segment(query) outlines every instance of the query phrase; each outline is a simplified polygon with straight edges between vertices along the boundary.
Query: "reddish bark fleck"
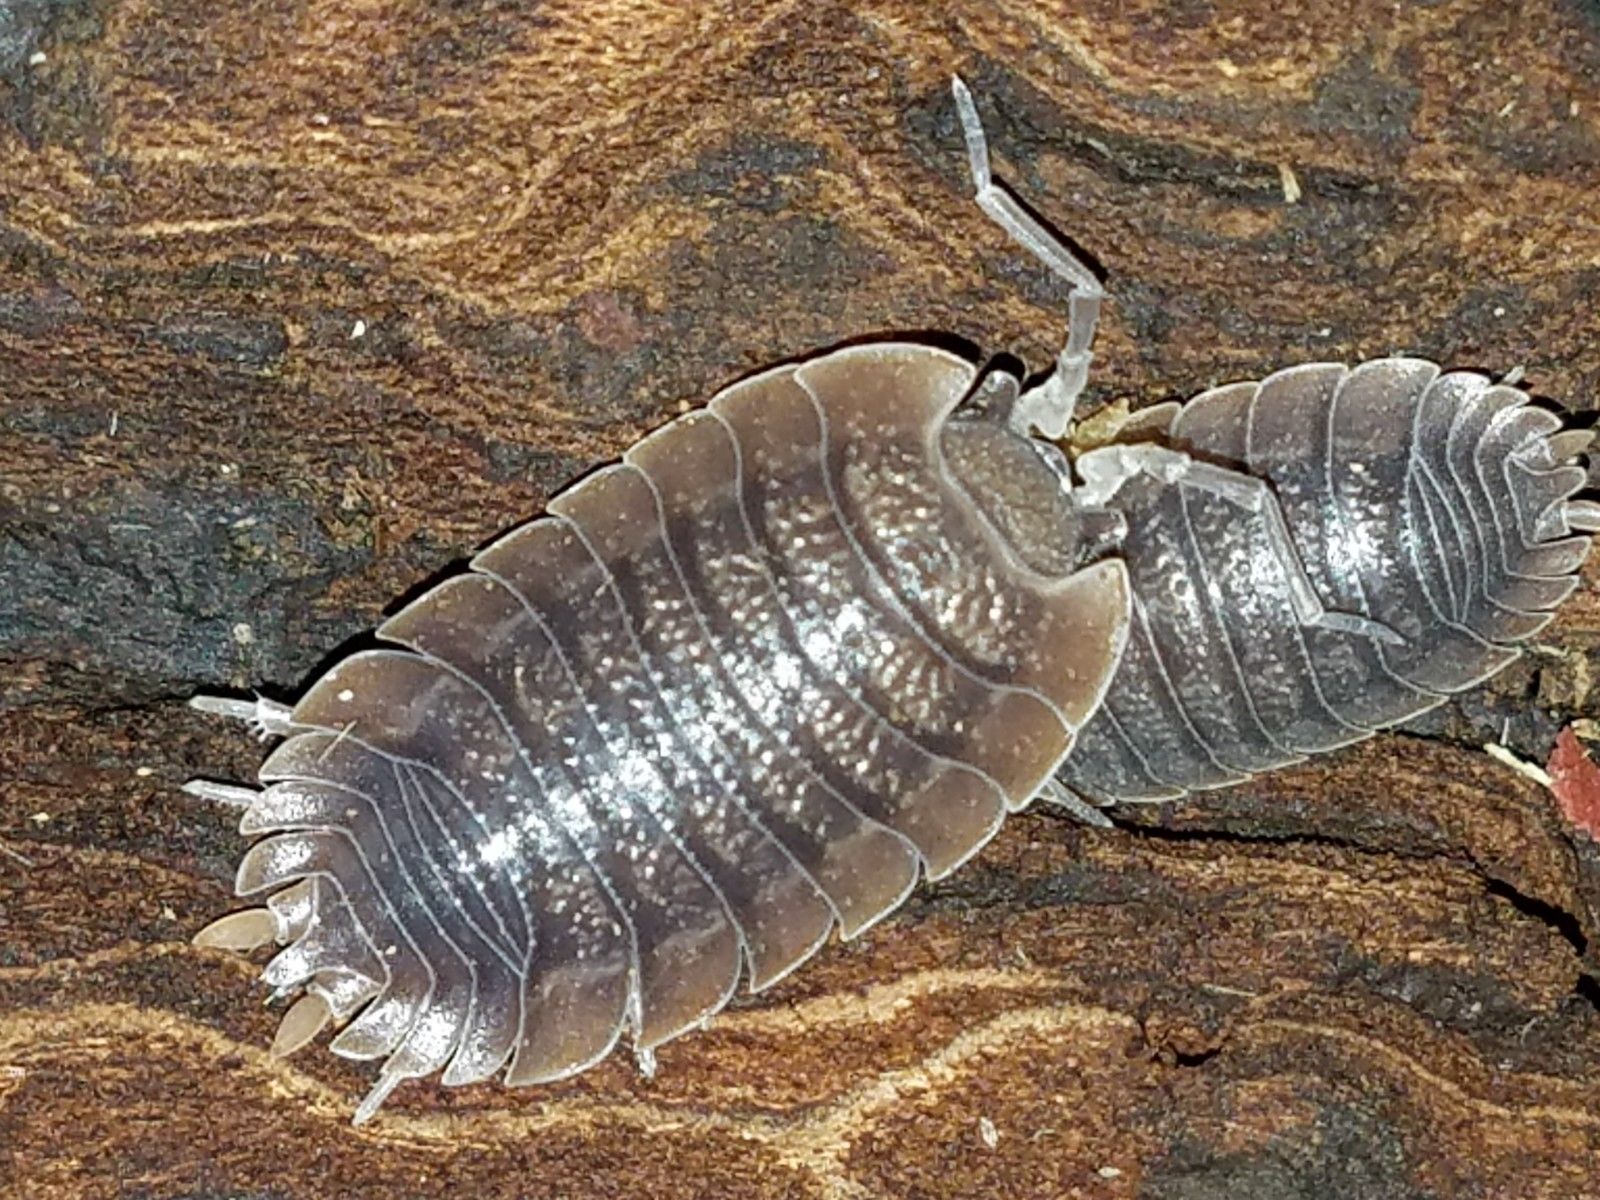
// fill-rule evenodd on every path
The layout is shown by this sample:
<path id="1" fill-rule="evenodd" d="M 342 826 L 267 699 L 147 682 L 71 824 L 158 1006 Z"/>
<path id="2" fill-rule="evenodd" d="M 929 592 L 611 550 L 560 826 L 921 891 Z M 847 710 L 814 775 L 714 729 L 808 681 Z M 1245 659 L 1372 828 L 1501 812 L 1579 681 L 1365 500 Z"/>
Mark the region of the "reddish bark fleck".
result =
<path id="1" fill-rule="evenodd" d="M 1586 832 L 1592 839 L 1600 840 L 1600 770 L 1572 729 L 1568 726 L 1559 733 L 1546 769 L 1551 778 L 1551 787 L 1563 813 L 1571 823 Z"/>

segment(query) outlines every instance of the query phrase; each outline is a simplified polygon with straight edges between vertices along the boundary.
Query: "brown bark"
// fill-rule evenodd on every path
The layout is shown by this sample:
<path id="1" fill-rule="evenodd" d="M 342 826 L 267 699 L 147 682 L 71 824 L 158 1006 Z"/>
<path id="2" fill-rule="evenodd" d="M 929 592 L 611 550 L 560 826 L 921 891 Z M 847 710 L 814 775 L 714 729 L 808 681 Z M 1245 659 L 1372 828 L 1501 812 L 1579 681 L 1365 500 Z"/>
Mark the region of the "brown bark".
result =
<path id="1" fill-rule="evenodd" d="M 751 369 L 863 335 L 929 329 L 1047 364 L 1063 324 L 1062 294 L 970 205 L 945 77 L 959 68 L 978 92 L 1005 176 L 1103 264 L 1112 289 L 1091 401 L 1152 402 L 1308 359 L 1358 359 L 1399 349 L 1489 370 L 1525 364 L 1534 390 L 1587 410 L 1600 368 L 1595 292 L 1600 250 L 1600 12 L 1585 0 L 1455 3 L 957 3 L 323 3 L 27 0 L 0 9 L 0 1196 L 589 1196 L 1600 1197 L 1599 855 L 1539 786 L 1481 752 L 1490 739 L 1542 763 L 1561 725 L 1591 713 L 1600 603 L 1586 585 L 1521 667 L 1408 731 L 1203 802 L 1120 814 L 1117 831 L 1087 831 L 1047 812 L 1018 817 L 978 860 L 892 921 L 662 1052 L 658 1076 L 642 1080 L 623 1055 L 568 1083 L 529 1091 L 409 1085 L 368 1130 L 346 1124 L 367 1074 L 316 1049 L 276 1063 L 252 963 L 187 945 L 192 932 L 226 909 L 240 838 L 175 790 L 189 776 L 249 778 L 259 749 L 183 708 L 193 691 L 231 685 L 287 697 L 391 604 L 645 431 Z"/>

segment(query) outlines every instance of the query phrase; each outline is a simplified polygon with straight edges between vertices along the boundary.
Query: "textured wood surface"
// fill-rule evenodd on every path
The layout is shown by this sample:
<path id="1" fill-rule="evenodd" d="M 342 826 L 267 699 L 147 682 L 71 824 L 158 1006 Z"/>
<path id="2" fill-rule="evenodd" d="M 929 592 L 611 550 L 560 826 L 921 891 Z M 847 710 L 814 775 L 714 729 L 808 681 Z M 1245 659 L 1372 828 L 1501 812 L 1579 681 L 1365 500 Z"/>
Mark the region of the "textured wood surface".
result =
<path id="1" fill-rule="evenodd" d="M 1563 723 L 1592 712 L 1600 609 L 1591 580 L 1521 668 L 1407 732 L 1202 803 L 1125 813 L 1108 833 L 1039 813 L 1017 818 L 977 861 L 890 922 L 663 1052 L 653 1080 L 621 1056 L 567 1084 L 528 1091 L 409 1084 L 369 1129 L 346 1124 L 368 1075 L 318 1049 L 275 1063 L 253 963 L 187 945 L 193 932 L 226 908 L 241 839 L 175 790 L 190 775 L 248 778 L 259 749 L 183 708 L 196 689 L 253 686 L 285 699 L 392 604 L 654 425 L 753 368 L 862 335 L 929 329 L 1044 365 L 1062 328 L 1062 294 L 969 204 L 945 77 L 959 68 L 978 91 L 1005 175 L 1103 264 L 1113 289 L 1091 401 L 1143 404 L 1300 361 L 1406 351 L 1498 371 L 1523 363 L 1534 390 L 1588 410 L 1600 372 L 1600 10 L 1586 0 L 1387 2 L 724 3 L 637 0 L 531 3 L 22 0 L 0 10 L 0 1197 L 1080 1197 L 1253 1200 L 1600 1197 L 1600 856 L 1539 786 L 1480 750 L 1491 739 L 1541 762 Z"/>

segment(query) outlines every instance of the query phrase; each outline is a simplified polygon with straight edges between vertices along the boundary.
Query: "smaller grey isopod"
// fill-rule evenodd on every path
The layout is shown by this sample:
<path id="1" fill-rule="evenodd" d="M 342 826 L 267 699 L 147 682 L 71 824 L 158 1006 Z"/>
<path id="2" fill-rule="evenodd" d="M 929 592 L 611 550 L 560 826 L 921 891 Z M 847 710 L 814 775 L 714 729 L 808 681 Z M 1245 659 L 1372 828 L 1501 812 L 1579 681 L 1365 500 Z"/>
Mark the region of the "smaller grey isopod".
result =
<path id="1" fill-rule="evenodd" d="M 842 348 L 739 381 L 552 500 L 546 515 L 508 533 L 378 628 L 383 647 L 338 662 L 294 705 L 201 696 L 197 709 L 247 720 L 279 743 L 260 769 L 260 790 L 196 780 L 186 790 L 242 809 L 241 830 L 256 839 L 238 868 L 237 891 L 263 903 L 210 924 L 195 941 L 240 950 L 278 944 L 263 980 L 292 1003 L 273 1046 L 287 1055 L 333 1024 L 335 1054 L 384 1064 L 354 1119 L 365 1122 L 405 1078 L 542 1083 L 583 1071 L 629 1032 L 639 1059 L 723 1009 L 742 979 L 759 991 L 811 957 L 835 929 L 851 938 L 895 909 L 922 875 L 939 879 L 981 849 L 1008 815 L 1041 796 L 1101 823 L 1100 805 L 1216 787 L 1367 735 L 1503 668 L 1574 586 L 1600 506 L 1573 498 L 1587 476 L 1573 461 L 1588 443 L 1512 388 L 1407 359 L 1296 368 L 1140 415 L 1110 444 L 1070 460 L 1060 447 L 1086 379 L 1102 291 L 1093 273 L 990 177 L 987 145 L 969 93 L 953 82 L 979 207 L 1071 288 L 1069 333 L 1052 373 L 1038 384 L 925 345 L 889 342 Z"/>

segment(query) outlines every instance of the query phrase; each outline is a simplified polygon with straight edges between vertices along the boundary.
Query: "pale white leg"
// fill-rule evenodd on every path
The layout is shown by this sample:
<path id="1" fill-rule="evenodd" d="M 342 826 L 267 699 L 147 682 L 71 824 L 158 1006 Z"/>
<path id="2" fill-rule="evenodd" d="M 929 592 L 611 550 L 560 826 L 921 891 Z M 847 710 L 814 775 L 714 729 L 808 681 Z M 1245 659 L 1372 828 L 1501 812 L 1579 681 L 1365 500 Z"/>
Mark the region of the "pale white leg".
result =
<path id="1" fill-rule="evenodd" d="M 1029 213 L 1010 192 L 992 178 L 986 137 L 970 92 L 959 77 L 952 78 L 952 90 L 968 152 L 977 203 L 989 217 L 1050 270 L 1073 286 L 1069 301 L 1069 329 L 1065 345 L 1057 357 L 1056 370 L 1038 386 L 1023 393 L 1013 409 L 1012 428 L 1026 434 L 1036 428 L 1043 436 L 1054 439 L 1066 436 L 1077 398 L 1085 386 L 1092 356 L 1090 350 L 1105 293 L 1092 271 L 1069 249 L 1065 242 Z"/>
<path id="2" fill-rule="evenodd" d="M 1197 460 L 1181 452 L 1147 444 L 1109 446 L 1078 457 L 1076 465 L 1085 482 L 1078 494 L 1082 503 L 1108 506 L 1121 484 L 1134 474 L 1146 474 L 1165 483 L 1190 486 L 1225 499 L 1263 518 L 1270 548 L 1282 568 L 1297 619 L 1304 625 L 1353 633 L 1391 644 L 1403 643 L 1403 637 L 1387 625 L 1358 614 L 1328 610 L 1317 593 L 1292 538 L 1277 497 L 1264 480 Z"/>
<path id="3" fill-rule="evenodd" d="M 291 718 L 292 711 L 289 707 L 259 696 L 251 700 L 201 694 L 190 698 L 189 705 L 199 711 L 247 722 L 260 738 L 284 737 L 292 729 Z"/>
<path id="4" fill-rule="evenodd" d="M 1184 476 L 1185 482 L 1230 501 L 1263 517 L 1270 546 L 1284 571 L 1297 619 L 1304 625 L 1348 632 L 1390 644 L 1403 644 L 1404 638 L 1389 626 L 1361 615 L 1328 610 L 1318 595 L 1295 545 L 1276 497 L 1264 480 L 1192 459 Z"/>

